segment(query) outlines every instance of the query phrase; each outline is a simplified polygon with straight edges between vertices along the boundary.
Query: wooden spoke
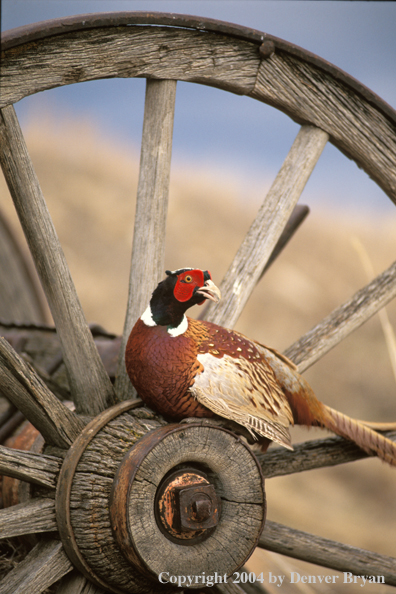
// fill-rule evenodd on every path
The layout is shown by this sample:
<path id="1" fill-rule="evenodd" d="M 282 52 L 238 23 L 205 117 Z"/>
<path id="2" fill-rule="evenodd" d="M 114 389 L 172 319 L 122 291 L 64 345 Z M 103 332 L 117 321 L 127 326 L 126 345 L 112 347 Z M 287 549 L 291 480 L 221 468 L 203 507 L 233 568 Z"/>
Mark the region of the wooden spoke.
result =
<path id="1" fill-rule="evenodd" d="M 396 559 L 347 545 L 291 528 L 267 520 L 264 531 L 257 545 L 261 548 L 343 572 L 350 572 L 356 575 L 371 575 L 384 576 L 385 584 L 396 586 Z"/>
<path id="2" fill-rule="evenodd" d="M 83 575 L 78 572 L 74 570 L 65 576 L 61 581 L 56 591 L 56 594 L 106 594 L 108 593 L 97 586 L 87 580 Z"/>
<path id="3" fill-rule="evenodd" d="M 33 424 L 42 434 L 47 442 L 60 447 L 69 447 L 84 426 L 83 422 L 61 402 L 55 397 L 35 372 L 33 368 L 24 362 L 4 338 L 0 338 L 0 372 L 1 386 L 3 395 L 19 409 Z"/>
<path id="4" fill-rule="evenodd" d="M 169 184 L 176 85 L 176 80 L 148 80 L 146 86 L 146 93 L 140 165 L 130 278 L 128 303 L 116 381 L 116 391 L 119 399 L 127 399 L 133 396 L 133 390 L 125 368 L 124 355 L 126 343 L 133 325 L 147 307 L 152 291 L 164 274 L 165 237 Z"/>
<path id="5" fill-rule="evenodd" d="M 260 275 L 259 280 L 260 281 L 268 269 L 279 255 L 298 229 L 309 213 L 309 207 L 305 205 L 301 205 L 297 204 L 293 210 L 291 215 L 282 233 Z M 207 311 L 210 306 L 210 301 L 204 308 L 198 318 L 201 320 L 206 319 Z"/>
<path id="6" fill-rule="evenodd" d="M 293 210 L 291 215 L 283 230 L 281 235 L 272 252 L 260 276 L 259 281 L 268 269 L 279 255 L 298 229 L 309 213 L 309 207 L 305 205 L 301 205 L 297 204 Z"/>
<path id="7" fill-rule="evenodd" d="M 365 91 L 360 83 L 350 81 L 333 67 L 328 72 L 316 60 L 316 67 L 311 68 L 311 59 L 305 60 L 299 51 L 288 53 L 287 44 L 274 40 L 280 51 L 276 51 L 270 58 L 261 62 L 258 72 L 254 91 L 250 96 L 273 105 L 288 113 L 296 121 L 308 121 L 329 133 L 332 143 L 346 155 L 350 155 L 353 146 L 354 159 L 394 202 L 396 202 L 396 173 L 394 165 L 396 157 L 396 140 L 395 113 L 392 108 L 386 109 L 387 115 L 382 118 L 374 107 L 375 95 L 366 93 L 363 106 L 362 97 Z M 349 82 L 354 89 L 353 93 L 348 86 Z"/>
<path id="8" fill-rule="evenodd" d="M 261 465 L 264 477 L 268 478 L 296 473 L 319 468 L 329 467 L 366 458 L 367 454 L 352 442 L 348 440 L 338 437 L 317 440 L 311 440 L 295 445 L 293 451 L 288 451 L 283 448 L 272 448 L 264 454 L 255 454 Z M 389 438 L 396 441 L 396 431 L 383 432 Z"/>
<path id="9" fill-rule="evenodd" d="M 328 134 L 317 128 L 310 126 L 302 126 L 294 142 L 292 147 L 243 242 L 224 278 L 220 288 L 223 298 L 217 306 L 210 304 L 208 308 L 207 319 L 218 324 L 233 327 L 242 312 L 245 305 L 261 275 L 301 194 L 328 139 Z"/>
<path id="10" fill-rule="evenodd" d="M 35 533 L 57 531 L 57 527 L 55 513 L 55 503 L 53 499 L 45 498 L 36 498 L 5 509 L 0 510 L 0 539 Z"/>
<path id="11" fill-rule="evenodd" d="M 103 410 L 112 399 L 113 389 L 99 356 L 85 318 L 60 244 L 37 179 L 13 106 L 7 106 L 1 110 L 0 125 L 0 162 L 42 283 L 59 334 L 72 392 L 77 411 L 95 415 Z"/>
<path id="12" fill-rule="evenodd" d="M 62 460 L 54 456 L 43 455 L 31 452 L 26 452 L 14 449 L 10 449 L 0 445 L 0 474 L 8 476 L 49 488 L 55 489 L 57 476 L 59 472 Z"/>
<path id="13" fill-rule="evenodd" d="M 72 569 L 71 563 L 67 557 L 60 542 L 56 540 L 42 541 L 34 547 L 30 553 L 0 582 L 0 594 L 40 594 L 52 584 L 60 579 Z"/>
<path id="14" fill-rule="evenodd" d="M 305 370 L 319 359 L 377 312 L 396 296 L 396 261 L 386 270 L 354 295 L 349 301 L 337 308 L 333 312 L 286 350 L 284 354 L 296 364 L 300 373 Z"/>
<path id="15" fill-rule="evenodd" d="M 0 444 L 5 442 L 5 441 L 13 432 L 23 421 L 26 417 L 20 411 L 16 411 L 15 407 L 11 404 L 10 411 L 15 411 L 8 419 L 3 425 L 1 417 L 0 420 Z M 3 418 L 7 418 L 6 416 Z"/>

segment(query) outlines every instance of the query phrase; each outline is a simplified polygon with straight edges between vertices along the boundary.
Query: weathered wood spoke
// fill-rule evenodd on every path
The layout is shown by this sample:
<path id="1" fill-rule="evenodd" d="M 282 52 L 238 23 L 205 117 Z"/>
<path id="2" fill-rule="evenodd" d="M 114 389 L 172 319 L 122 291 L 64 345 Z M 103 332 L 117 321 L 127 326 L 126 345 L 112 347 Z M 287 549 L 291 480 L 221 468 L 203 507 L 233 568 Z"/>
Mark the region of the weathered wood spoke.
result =
<path id="1" fill-rule="evenodd" d="M 35 498 L 11 507 L 0 510 L 0 537 L 1 539 L 30 534 L 35 533 L 35 534 L 45 532 L 57 531 L 57 527 L 55 513 L 55 503 L 53 499 L 45 498 Z"/>
<path id="2" fill-rule="evenodd" d="M 108 591 L 105 591 L 87 580 L 83 575 L 78 572 L 74 570 L 65 576 L 61 581 L 56 591 L 56 594 L 108 594 Z"/>
<path id="3" fill-rule="evenodd" d="M 206 315 L 207 319 L 215 323 L 229 327 L 233 327 L 241 314 L 270 257 L 313 170 L 329 137 L 328 134 L 317 128 L 310 126 L 302 126 L 279 172 L 256 217 L 223 280 L 220 286 L 222 299 L 218 305 L 209 305 Z"/>
<path id="4" fill-rule="evenodd" d="M 164 272 L 165 239 L 169 185 L 176 84 L 176 80 L 147 80 L 139 179 L 138 185 L 128 302 L 116 382 L 116 392 L 120 399 L 130 398 L 134 393 L 125 368 L 124 353 L 127 340 L 134 324 L 147 306 L 153 289 L 162 277 Z"/>
<path id="5" fill-rule="evenodd" d="M 84 426 L 83 422 L 61 402 L 57 399 L 42 381 L 33 369 L 21 359 L 4 338 L 0 338 L 0 376 L 3 395 L 9 399 L 35 426 L 42 434 L 46 441 L 60 447 L 69 447 Z"/>
<path id="6" fill-rule="evenodd" d="M 304 471 L 333 466 L 361 459 L 369 456 L 351 441 L 338 437 L 326 438 L 328 439 L 311 440 L 295 445 L 293 451 L 288 451 L 283 448 L 276 447 L 263 454 L 258 453 L 256 456 L 261 464 L 264 477 L 267 478 L 286 475 Z M 396 431 L 388 431 L 383 433 L 390 439 L 396 441 Z"/>
<path id="7" fill-rule="evenodd" d="M 277 107 L 286 112 L 297 122 L 308 121 L 329 133 L 331 142 L 345 154 L 349 156 L 353 153 L 353 158 L 376 182 L 392 200 L 396 203 L 396 173 L 394 165 L 396 157 L 396 138 L 393 108 L 387 109 L 388 117 L 382 117 L 374 106 L 375 95 L 362 101 L 362 97 L 359 92 L 350 92 L 346 79 L 341 72 L 335 76 L 317 63 L 318 68 L 313 67 L 310 59 L 305 60 L 303 56 L 289 52 L 286 43 L 274 41 L 278 48 L 270 59 L 261 61 L 254 90 L 251 96 Z"/>
<path id="8" fill-rule="evenodd" d="M 309 207 L 305 205 L 301 205 L 297 204 L 294 208 L 291 215 L 284 228 L 281 235 L 261 273 L 259 280 L 263 277 L 265 273 L 279 255 L 298 229 L 309 213 Z"/>
<path id="9" fill-rule="evenodd" d="M 0 594 L 35 594 L 40 594 L 51 585 L 60 579 L 72 569 L 71 563 L 64 552 L 60 541 L 52 540 L 50 541 L 43 541 L 36 545 L 23 561 L 16 566 L 0 583 Z"/>
<path id="10" fill-rule="evenodd" d="M 396 559 L 347 545 L 278 524 L 267 520 L 265 530 L 260 539 L 258 546 L 265 549 L 342 572 L 350 572 L 356 575 L 371 575 L 384 576 L 385 584 L 396 586 Z"/>
<path id="11" fill-rule="evenodd" d="M 299 372 L 302 372 L 314 363 L 387 304 L 391 300 L 396 296 L 396 261 L 386 270 L 354 295 L 349 301 L 337 308 L 333 312 L 286 350 L 284 354 L 288 357 L 298 366 Z"/>
<path id="12" fill-rule="evenodd" d="M 16 478 L 34 484 L 55 489 L 57 476 L 59 472 L 62 460 L 54 456 L 43 455 L 32 452 L 26 452 L 14 449 L 7 448 L 0 445 L 0 474 Z"/>
<path id="13" fill-rule="evenodd" d="M 291 215 L 284 228 L 280 237 L 273 250 L 260 275 L 259 280 L 260 281 L 266 272 L 280 254 L 286 245 L 287 245 L 309 213 L 309 207 L 305 205 L 301 205 L 297 204 L 294 208 Z M 208 303 L 201 312 L 198 319 L 202 320 L 206 318 L 207 313 L 210 303 Z"/>
<path id="14" fill-rule="evenodd" d="M 45 292 L 57 329 L 61 342 L 74 400 L 78 411 L 87 413 L 96 414 L 103 410 L 113 398 L 113 388 L 101 361 L 85 318 L 60 244 L 37 179 L 13 106 L 9 105 L 1 110 L 0 123 L 0 162 Z"/>

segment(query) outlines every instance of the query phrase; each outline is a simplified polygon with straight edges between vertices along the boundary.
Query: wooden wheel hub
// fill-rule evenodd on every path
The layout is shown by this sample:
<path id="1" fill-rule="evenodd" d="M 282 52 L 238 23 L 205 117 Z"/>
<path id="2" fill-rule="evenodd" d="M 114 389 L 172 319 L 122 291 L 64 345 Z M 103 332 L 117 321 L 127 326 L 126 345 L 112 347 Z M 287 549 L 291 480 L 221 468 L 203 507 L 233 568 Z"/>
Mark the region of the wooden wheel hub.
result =
<path id="1" fill-rule="evenodd" d="M 264 485 L 260 467 L 250 449 L 237 437 L 229 431 L 216 427 L 191 424 L 193 425 L 169 425 L 157 429 L 144 436 L 124 456 L 113 483 L 110 507 L 110 516 L 114 536 L 126 559 L 146 575 L 157 579 L 163 571 L 173 575 L 199 574 L 204 571 L 229 575 L 243 564 L 253 551 L 264 526 L 266 509 Z M 240 513 L 252 519 L 241 528 Z M 241 547 L 241 533 L 247 546 Z"/>
<path id="2" fill-rule="evenodd" d="M 264 484 L 260 466 L 248 446 L 229 430 L 197 423 L 165 425 L 153 415 L 146 421 L 147 409 L 133 410 L 142 403 L 129 401 L 118 404 L 95 417 L 81 432 L 71 447 L 63 463 L 59 478 L 56 497 L 56 509 L 58 528 L 65 551 L 75 567 L 102 589 L 120 594 L 150 593 L 157 587 L 167 590 L 170 586 L 158 584 L 160 574 L 179 575 L 208 573 L 231 574 L 239 568 L 254 551 L 264 526 L 266 511 Z"/>

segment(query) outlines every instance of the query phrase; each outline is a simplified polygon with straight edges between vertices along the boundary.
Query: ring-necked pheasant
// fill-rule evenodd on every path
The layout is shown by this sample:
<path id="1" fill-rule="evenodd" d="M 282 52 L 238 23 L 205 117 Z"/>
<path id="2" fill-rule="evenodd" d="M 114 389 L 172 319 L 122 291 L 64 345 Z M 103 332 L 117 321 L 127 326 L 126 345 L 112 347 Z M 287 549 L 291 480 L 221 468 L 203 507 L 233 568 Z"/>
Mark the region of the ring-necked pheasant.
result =
<path id="1" fill-rule="evenodd" d="M 220 291 L 213 282 L 209 272 L 198 269 L 183 268 L 172 272 L 167 271 L 167 276 L 154 291 L 148 307 L 132 329 L 126 348 L 126 366 L 128 374 L 139 395 L 147 405 L 169 419 L 180 420 L 189 417 L 212 417 L 216 415 L 232 421 L 245 428 L 258 440 L 264 452 L 272 440 L 291 450 L 289 425 L 294 423 L 309 426 L 320 426 L 353 441 L 368 454 L 378 456 L 392 465 L 396 465 L 396 444 L 365 425 L 323 404 L 317 399 L 308 383 L 298 374 L 296 366 L 277 351 L 250 340 L 241 334 L 206 321 L 199 321 L 186 317 L 185 312 L 192 306 L 210 299 L 216 302 L 220 299 Z"/>

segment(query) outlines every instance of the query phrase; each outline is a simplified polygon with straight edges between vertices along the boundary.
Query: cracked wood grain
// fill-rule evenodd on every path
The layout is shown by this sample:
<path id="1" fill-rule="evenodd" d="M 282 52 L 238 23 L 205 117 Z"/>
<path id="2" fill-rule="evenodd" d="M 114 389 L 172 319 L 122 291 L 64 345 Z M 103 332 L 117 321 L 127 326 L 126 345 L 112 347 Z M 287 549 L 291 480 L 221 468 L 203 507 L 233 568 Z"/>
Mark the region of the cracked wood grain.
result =
<path id="1" fill-rule="evenodd" d="M 35 594 L 40 594 L 55 582 L 72 570 L 72 565 L 63 549 L 62 543 L 57 540 L 51 540 L 49 541 L 42 541 L 36 545 L 22 561 L 9 573 L 0 581 L 0 594 Z"/>
<path id="2" fill-rule="evenodd" d="M 26 452 L 5 447 L 0 445 L 0 474 L 8 476 L 49 488 L 55 489 L 57 477 L 61 466 L 62 460 L 54 456 L 49 456 L 31 452 Z"/>
<path id="3" fill-rule="evenodd" d="M 57 525 L 55 515 L 55 500 L 47 498 L 34 498 L 23 503 L 4 509 L 0 509 L 0 537 L 1 539 L 45 532 L 57 531 Z"/>

